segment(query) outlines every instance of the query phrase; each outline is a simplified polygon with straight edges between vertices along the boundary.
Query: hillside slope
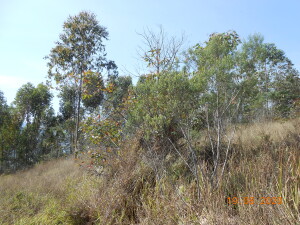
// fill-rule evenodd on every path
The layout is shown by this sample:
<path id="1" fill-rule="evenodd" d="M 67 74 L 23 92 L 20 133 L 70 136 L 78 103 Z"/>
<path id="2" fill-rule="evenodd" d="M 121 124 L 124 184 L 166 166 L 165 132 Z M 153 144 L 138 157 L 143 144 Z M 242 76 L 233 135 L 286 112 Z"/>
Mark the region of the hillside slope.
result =
<path id="1" fill-rule="evenodd" d="M 217 189 L 212 189 L 209 182 L 199 175 L 201 183 L 201 200 L 196 200 L 197 190 L 196 184 L 189 174 L 180 158 L 172 162 L 165 173 L 157 174 L 145 159 L 139 147 L 138 140 L 134 140 L 124 145 L 120 157 L 108 160 L 107 167 L 102 175 L 96 176 L 83 167 L 81 163 L 71 158 L 48 161 L 40 164 L 31 169 L 13 174 L 0 176 L 0 224 L 132 224 L 296 224 L 300 222 L 300 119 L 281 122 L 276 122 L 250 125 L 239 127 L 233 142 L 233 153 L 231 157 L 222 182 Z M 205 170 L 205 163 L 198 166 Z M 239 204 L 235 204 L 236 199 L 240 200 Z"/>

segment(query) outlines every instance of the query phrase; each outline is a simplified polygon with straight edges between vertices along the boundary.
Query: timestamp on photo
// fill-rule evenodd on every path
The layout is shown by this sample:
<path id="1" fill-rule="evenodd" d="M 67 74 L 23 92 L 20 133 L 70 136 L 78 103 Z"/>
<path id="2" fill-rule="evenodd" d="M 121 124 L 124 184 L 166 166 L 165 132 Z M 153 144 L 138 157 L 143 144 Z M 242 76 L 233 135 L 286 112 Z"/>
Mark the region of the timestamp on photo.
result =
<path id="1" fill-rule="evenodd" d="M 227 197 L 226 200 L 226 204 L 229 205 L 267 205 L 281 205 L 283 202 L 282 197 Z"/>

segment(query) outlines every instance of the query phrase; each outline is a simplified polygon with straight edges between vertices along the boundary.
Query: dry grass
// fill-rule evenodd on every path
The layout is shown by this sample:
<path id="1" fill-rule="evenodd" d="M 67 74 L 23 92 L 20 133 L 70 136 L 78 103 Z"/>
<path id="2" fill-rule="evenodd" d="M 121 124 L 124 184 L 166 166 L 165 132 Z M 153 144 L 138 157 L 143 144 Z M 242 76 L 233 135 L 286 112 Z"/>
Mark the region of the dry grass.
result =
<path id="1" fill-rule="evenodd" d="M 26 171 L 19 172 L 15 174 L 0 176 L 0 218 L 1 224 L 73 224 L 70 210 L 72 205 L 76 202 L 80 202 L 80 196 L 82 198 L 86 197 L 85 192 L 89 192 L 87 196 L 91 197 L 92 186 L 96 181 L 85 173 L 74 163 L 72 159 L 61 159 L 47 162 L 37 165 L 33 168 Z M 73 196 L 75 193 L 76 197 Z"/>
<path id="2" fill-rule="evenodd" d="M 234 152 L 229 160 L 224 177 L 218 189 L 212 189 L 209 182 L 198 174 L 201 181 L 201 201 L 197 200 L 197 189 L 195 180 L 190 177 L 183 168 L 182 163 L 179 159 L 166 171 L 158 176 L 145 160 L 144 154 L 138 143 L 138 139 L 125 143 L 119 156 L 108 158 L 104 174 L 99 177 L 89 175 L 71 159 L 60 160 L 43 163 L 30 170 L 0 177 L 0 221 L 4 224 L 127 224 L 163 224 L 239 224 L 300 224 L 300 119 L 290 121 L 248 125 L 239 128 L 234 139 Z M 226 197 L 256 197 L 256 203 L 252 205 L 238 204 L 226 204 Z M 283 204 L 258 204 L 262 197 L 283 197 Z M 206 168 L 204 162 L 199 167 Z"/>
<path id="3" fill-rule="evenodd" d="M 270 141 L 279 142 L 283 142 L 288 140 L 290 135 L 299 133 L 300 127 L 300 119 L 295 119 L 287 121 L 279 121 L 259 123 L 247 125 L 241 125 L 238 129 L 235 136 L 235 141 L 242 145 L 246 147 L 251 148 L 259 147 L 264 144 L 267 137 Z"/>

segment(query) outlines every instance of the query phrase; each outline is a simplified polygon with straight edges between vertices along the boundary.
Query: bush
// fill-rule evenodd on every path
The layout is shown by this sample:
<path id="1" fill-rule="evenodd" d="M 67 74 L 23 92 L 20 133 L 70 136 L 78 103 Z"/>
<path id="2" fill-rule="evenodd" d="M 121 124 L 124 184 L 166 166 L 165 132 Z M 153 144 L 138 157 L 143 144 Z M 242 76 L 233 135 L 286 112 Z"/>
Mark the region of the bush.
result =
<path id="1" fill-rule="evenodd" d="M 135 88 L 136 102 L 133 106 L 130 112 L 129 125 L 130 128 L 135 127 L 139 127 L 144 132 L 144 139 L 150 143 L 158 142 L 160 147 L 163 148 L 167 139 L 169 139 L 175 143 L 182 135 L 180 130 L 181 126 L 189 123 L 193 110 L 193 106 L 196 102 L 196 91 L 192 86 L 188 77 L 182 73 L 172 72 L 174 73 L 165 73 L 154 76 L 149 76 L 140 80 Z"/>

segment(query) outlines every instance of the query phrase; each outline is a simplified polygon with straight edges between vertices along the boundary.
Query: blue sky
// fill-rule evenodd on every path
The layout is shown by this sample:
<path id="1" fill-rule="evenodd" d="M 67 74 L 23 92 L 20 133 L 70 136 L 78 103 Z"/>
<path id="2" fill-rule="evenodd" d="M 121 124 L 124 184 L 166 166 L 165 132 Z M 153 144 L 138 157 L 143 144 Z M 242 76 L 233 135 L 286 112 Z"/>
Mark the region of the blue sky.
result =
<path id="1" fill-rule="evenodd" d="M 261 33 L 267 42 L 275 43 L 277 47 L 285 51 L 287 56 L 292 60 L 296 67 L 300 70 L 300 32 L 298 25 L 300 18 L 300 0 L 291 1 L 267 0 L 171 0 L 75 0 L 0 0 L 0 88 L 6 96 L 8 103 L 12 102 L 18 88 L 27 82 L 31 82 L 35 85 L 44 81 L 47 74 L 46 62 L 43 58 L 49 53 L 62 30 L 63 23 L 69 15 L 74 15 L 83 10 L 91 11 L 96 14 L 101 25 L 107 27 L 109 34 L 109 41 L 106 42 L 108 57 L 117 63 L 121 75 L 127 75 L 129 71 L 134 74 L 138 63 L 137 47 L 142 44 L 141 39 L 137 32 L 142 32 L 144 28 L 156 29 L 161 24 L 168 34 L 180 36 L 184 31 L 187 41 L 185 46 L 191 46 L 199 42 L 204 42 L 212 32 L 223 32 L 235 29 L 242 39 L 253 33 Z M 57 108 L 57 99 L 54 103 L 54 107 Z"/>

